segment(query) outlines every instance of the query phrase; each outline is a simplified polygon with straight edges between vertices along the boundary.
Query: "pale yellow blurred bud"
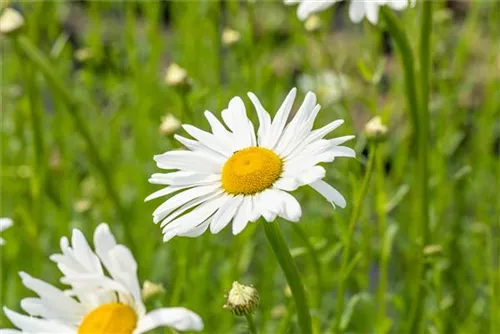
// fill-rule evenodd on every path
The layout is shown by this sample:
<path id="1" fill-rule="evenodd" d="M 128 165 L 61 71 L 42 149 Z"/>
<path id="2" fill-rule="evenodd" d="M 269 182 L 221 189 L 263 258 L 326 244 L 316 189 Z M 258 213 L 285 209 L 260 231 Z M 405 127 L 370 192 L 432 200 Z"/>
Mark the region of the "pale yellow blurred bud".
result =
<path id="1" fill-rule="evenodd" d="M 367 139 L 377 141 L 381 141 L 385 140 L 388 131 L 387 127 L 383 124 L 380 116 L 376 116 L 366 123 L 364 130 Z"/>
<path id="2" fill-rule="evenodd" d="M 321 19 L 316 15 L 312 15 L 305 21 L 304 25 L 305 29 L 310 32 L 314 32 L 320 29 L 322 25 Z"/>
<path id="3" fill-rule="evenodd" d="M 14 33 L 18 31 L 23 27 L 25 22 L 23 16 L 16 10 L 12 8 L 5 8 L 0 16 L 0 33 L 3 35 L 8 35 Z"/>
<path id="4" fill-rule="evenodd" d="M 91 208 L 91 203 L 92 205 L 91 200 L 83 198 L 85 199 L 80 199 L 75 202 L 73 206 L 75 211 L 79 213 L 83 213 L 87 211 Z"/>
<path id="5" fill-rule="evenodd" d="M 188 78 L 187 71 L 175 63 L 171 63 L 168 67 L 166 71 L 165 77 L 164 79 L 166 84 L 169 86 L 175 87 L 182 86 L 186 85 L 188 82 Z"/>
<path id="6" fill-rule="evenodd" d="M 83 63 L 84 62 L 88 61 L 92 56 L 92 54 L 89 48 L 80 48 L 82 49 L 78 49 L 74 52 L 74 56 L 76 60 Z"/>
<path id="7" fill-rule="evenodd" d="M 230 46 L 236 43 L 240 40 L 240 34 L 238 31 L 228 28 L 227 28 L 223 30 L 222 37 L 222 42 L 224 46 Z"/>
<path id="8" fill-rule="evenodd" d="M 442 252 L 442 248 L 441 245 L 433 244 L 429 245 L 426 245 L 423 250 L 424 255 L 428 256 L 440 254 Z"/>
<path id="9" fill-rule="evenodd" d="M 159 284 L 153 283 L 150 281 L 146 280 L 143 284 L 142 290 L 141 293 L 143 300 L 146 300 L 156 296 L 164 293 L 166 291 L 161 283 Z"/>
<path id="10" fill-rule="evenodd" d="M 233 282 L 232 287 L 227 297 L 227 301 L 224 307 L 230 310 L 234 314 L 238 316 L 244 316 L 253 313 L 258 306 L 260 299 L 259 295 L 257 291 L 253 286 L 249 286 L 243 285 L 235 281 Z"/>
<path id="11" fill-rule="evenodd" d="M 172 134 L 178 130 L 180 128 L 181 124 L 180 120 L 175 117 L 175 116 L 171 114 L 166 114 L 168 115 L 163 116 L 161 120 L 162 120 L 159 131 L 161 135 L 168 135 Z"/>

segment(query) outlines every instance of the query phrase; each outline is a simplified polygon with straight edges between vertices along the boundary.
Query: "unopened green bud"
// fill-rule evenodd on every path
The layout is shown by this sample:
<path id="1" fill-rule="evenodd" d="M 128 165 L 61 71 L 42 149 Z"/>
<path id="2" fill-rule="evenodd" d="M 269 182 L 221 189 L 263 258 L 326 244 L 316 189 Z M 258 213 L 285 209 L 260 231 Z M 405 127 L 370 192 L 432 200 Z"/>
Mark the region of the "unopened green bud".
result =
<path id="1" fill-rule="evenodd" d="M 234 281 L 231 289 L 227 296 L 227 301 L 224 307 L 230 310 L 234 314 L 238 316 L 245 316 L 253 313 L 258 306 L 260 299 L 257 290 L 252 286 L 246 286 Z"/>
<path id="2" fill-rule="evenodd" d="M 165 290 L 162 284 L 156 284 L 146 280 L 143 284 L 142 290 L 141 293 L 143 300 L 147 300 L 158 295 L 162 294 L 166 291 Z"/>

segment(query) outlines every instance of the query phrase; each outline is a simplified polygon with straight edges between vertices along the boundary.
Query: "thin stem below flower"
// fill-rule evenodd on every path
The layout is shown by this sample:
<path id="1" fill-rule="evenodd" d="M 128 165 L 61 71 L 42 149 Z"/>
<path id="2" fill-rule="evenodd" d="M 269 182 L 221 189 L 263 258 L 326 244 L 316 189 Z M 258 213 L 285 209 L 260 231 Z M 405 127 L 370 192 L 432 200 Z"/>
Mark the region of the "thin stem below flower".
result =
<path id="1" fill-rule="evenodd" d="M 356 223 L 360 215 L 362 206 L 367 192 L 374 165 L 374 158 L 376 154 L 376 144 L 371 144 L 369 151 L 370 153 L 365 173 L 357 201 L 354 204 L 353 210 L 350 217 L 346 238 L 344 246 L 343 255 L 340 271 L 340 275 L 338 280 L 336 316 L 335 327 L 337 333 L 341 331 L 340 327 L 344 306 L 345 286 L 346 272 L 348 267 L 351 249 L 351 245 L 354 233 Z"/>
<path id="2" fill-rule="evenodd" d="M 253 316 L 250 312 L 249 314 L 245 315 L 245 317 L 247 321 L 249 329 L 249 332 L 252 334 L 256 334 L 258 333 L 257 330 L 254 319 L 253 320 Z"/>
<path id="3" fill-rule="evenodd" d="M 263 227 L 268 241 L 284 273 L 293 296 L 297 312 L 300 333 L 308 334 L 312 332 L 312 327 L 307 298 L 305 292 L 303 284 L 300 277 L 299 272 L 291 255 L 285 241 L 282 236 L 278 224 L 275 222 L 270 223 L 264 222 L 260 223 Z"/>

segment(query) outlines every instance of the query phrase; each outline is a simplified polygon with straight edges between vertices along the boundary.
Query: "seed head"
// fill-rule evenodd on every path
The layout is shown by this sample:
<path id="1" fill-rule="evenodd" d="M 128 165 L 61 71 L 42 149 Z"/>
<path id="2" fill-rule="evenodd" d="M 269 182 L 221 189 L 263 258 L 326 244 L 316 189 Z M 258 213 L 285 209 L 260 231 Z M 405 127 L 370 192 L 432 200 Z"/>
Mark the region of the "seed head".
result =
<path id="1" fill-rule="evenodd" d="M 168 86 L 175 87 L 179 87 L 188 85 L 189 77 L 188 79 L 187 71 L 175 63 L 171 63 L 173 64 L 170 64 L 166 71 L 165 78 L 165 82 Z"/>
<path id="2" fill-rule="evenodd" d="M 382 123 L 381 118 L 380 116 L 375 116 L 366 124 L 364 130 L 366 137 L 370 140 L 376 141 L 379 142 L 385 140 L 387 133 L 388 130 L 386 126 Z"/>

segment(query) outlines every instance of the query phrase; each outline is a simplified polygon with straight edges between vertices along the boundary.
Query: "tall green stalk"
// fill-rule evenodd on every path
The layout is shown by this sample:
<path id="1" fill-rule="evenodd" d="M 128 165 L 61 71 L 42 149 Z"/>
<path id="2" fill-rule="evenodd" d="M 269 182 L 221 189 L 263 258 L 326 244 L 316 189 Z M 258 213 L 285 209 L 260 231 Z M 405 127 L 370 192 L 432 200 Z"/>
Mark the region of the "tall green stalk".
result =
<path id="1" fill-rule="evenodd" d="M 308 303 L 303 284 L 301 280 L 299 272 L 290 253 L 287 245 L 281 234 L 278 223 L 274 222 L 271 223 L 265 222 L 260 223 L 263 227 L 268 241 L 284 273 L 293 296 L 297 312 L 300 333 L 308 334 L 312 333 L 312 325 Z"/>
<path id="2" fill-rule="evenodd" d="M 430 48 L 432 28 L 432 1 L 423 1 L 423 9 L 421 25 L 420 46 L 420 52 L 419 56 L 420 64 L 420 99 L 419 130 L 417 146 L 417 170 L 419 206 L 419 243 L 420 247 L 417 266 L 417 279 L 422 280 L 424 279 L 425 266 L 423 256 L 423 249 L 428 242 L 430 234 L 429 199 L 428 187 L 429 171 L 429 163 L 428 159 L 429 145 L 429 125 L 430 121 L 429 112 L 429 94 L 431 63 L 431 52 Z M 417 333 L 421 332 L 425 298 L 425 292 L 420 281 L 416 284 L 413 298 L 414 304 L 409 331 L 413 333 Z"/>
<path id="3" fill-rule="evenodd" d="M 335 328 L 336 332 L 340 332 L 340 324 L 344 308 L 345 284 L 346 274 L 349 263 L 352 242 L 356 223 L 360 215 L 362 206 L 367 192 L 373 169 L 376 152 L 376 144 L 371 144 L 369 151 L 369 156 L 367 165 L 358 198 L 355 203 L 349 220 L 348 229 L 344 246 L 343 255 L 340 271 L 340 276 L 338 279 L 337 298 Z"/>

